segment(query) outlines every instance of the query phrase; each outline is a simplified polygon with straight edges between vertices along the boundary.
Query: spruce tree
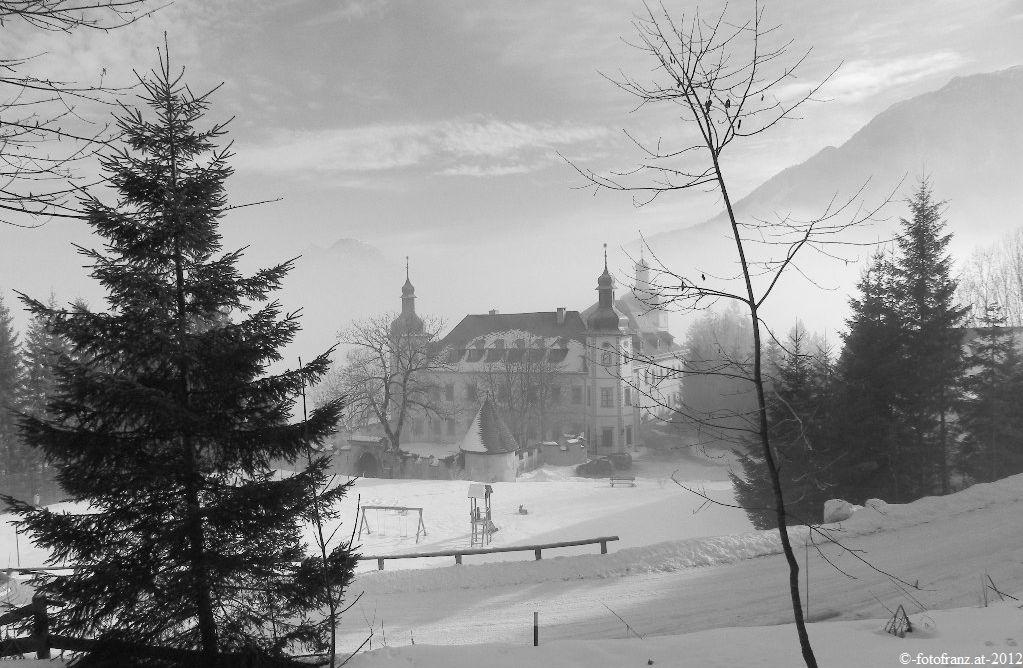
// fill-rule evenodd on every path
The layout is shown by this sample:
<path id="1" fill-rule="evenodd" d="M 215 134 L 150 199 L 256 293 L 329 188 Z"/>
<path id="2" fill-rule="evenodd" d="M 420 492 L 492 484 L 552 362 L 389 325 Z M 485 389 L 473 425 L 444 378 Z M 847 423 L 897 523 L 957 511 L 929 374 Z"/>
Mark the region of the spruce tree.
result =
<path id="1" fill-rule="evenodd" d="M 14 329 L 12 317 L 0 293 L 0 491 L 19 495 L 23 495 L 24 451 L 17 427 L 17 411 L 20 407 L 22 394 L 22 368 L 18 336 Z"/>
<path id="2" fill-rule="evenodd" d="M 67 355 L 71 352 L 66 342 L 49 330 L 45 318 L 33 317 L 27 326 L 23 348 L 24 383 L 21 408 L 26 414 L 41 418 L 47 415 L 47 402 L 56 390 L 56 380 L 53 369 L 61 355 Z M 30 479 L 30 494 L 34 498 L 38 493 L 41 503 L 52 503 L 60 497 L 59 490 L 43 457 L 42 451 L 36 448 L 27 448 L 26 458 Z M 47 304 L 49 309 L 57 310 L 56 297 L 51 294 Z"/>
<path id="3" fill-rule="evenodd" d="M 933 199 L 929 183 L 924 179 L 908 201 L 912 217 L 901 221 L 902 231 L 897 241 L 898 251 L 895 266 L 895 279 L 903 340 L 903 361 L 909 373 L 902 374 L 896 404 L 899 420 L 909 429 L 907 443 L 916 461 L 913 497 L 950 491 L 950 445 L 953 441 L 948 417 L 958 400 L 965 366 L 961 328 L 969 309 L 955 304 L 956 281 L 952 276 L 952 262 L 947 250 L 952 235 L 946 232 L 942 212 L 945 203 Z"/>
<path id="4" fill-rule="evenodd" d="M 798 324 L 789 334 L 773 374 L 767 406 L 772 447 L 789 510 L 789 524 L 820 522 L 824 503 L 829 497 L 835 455 L 828 441 L 830 426 L 827 420 L 832 378 L 831 361 L 826 351 L 809 352 L 805 328 Z M 771 503 L 774 494 L 769 481 L 766 463 L 754 447 L 740 458 L 742 476 L 730 473 L 739 503 L 743 506 L 755 527 L 762 529 L 771 528 L 776 520 Z"/>
<path id="5" fill-rule="evenodd" d="M 897 502 L 906 500 L 911 463 L 905 455 L 895 407 L 901 377 L 905 373 L 901 319 L 898 309 L 893 265 L 889 255 L 879 250 L 872 257 L 857 286 L 858 295 L 850 299 L 851 314 L 846 321 L 847 329 L 843 336 L 844 345 L 837 364 L 838 385 L 834 399 L 834 443 L 843 452 L 843 464 L 836 471 L 836 496 L 857 503 L 872 497 Z"/>
<path id="6" fill-rule="evenodd" d="M 969 482 L 983 482 L 996 480 L 1023 471 L 1023 410 L 1020 406 L 1023 372 L 1023 363 L 1012 334 L 1005 326 L 1005 319 L 999 304 L 993 303 L 988 306 L 970 343 L 967 363 L 969 370 L 964 382 L 964 393 L 958 412 L 963 434 L 956 457 L 959 470 Z"/>
<path id="7" fill-rule="evenodd" d="M 322 646 L 324 630 L 311 616 L 323 587 L 342 588 L 351 579 L 355 557 L 342 545 L 323 563 L 305 555 L 300 524 L 315 513 L 314 497 L 329 513 L 346 486 L 313 497 L 325 481 L 327 458 L 315 457 L 294 476 L 276 472 L 274 462 L 302 457 L 331 433 L 341 410 L 337 401 L 324 403 L 297 425 L 289 421 L 298 393 L 328 370 L 327 352 L 295 370 L 270 375 L 269 369 L 299 328 L 295 315 L 268 298 L 291 268 L 291 261 L 244 276 L 237 267 L 241 251 L 223 251 L 217 223 L 228 209 L 224 182 L 231 175 L 229 148 L 217 148 L 226 129 L 222 123 L 198 127 L 209 107 L 209 95 L 194 96 L 162 56 L 159 69 L 140 81 L 144 110 L 125 107 L 116 120 L 124 145 L 101 160 L 108 184 L 119 196 L 111 206 L 92 196 L 84 202 L 91 228 L 104 242 L 102 249 L 79 248 L 106 291 L 107 310 L 95 312 L 81 305 L 62 311 L 22 296 L 31 311 L 72 348 L 55 363 L 56 386 L 44 414 L 23 417 L 25 438 L 59 468 L 59 482 L 83 512 L 72 514 L 55 513 L 10 500 L 37 544 L 50 550 L 50 562 L 81 565 L 73 574 L 36 577 L 38 591 L 61 602 L 53 621 L 53 634 L 98 638 L 99 644 L 82 658 L 81 665 L 235 665 L 243 658 L 269 665 L 291 662 L 282 657 L 299 645 Z M 154 653 L 140 645 L 168 648 Z"/>

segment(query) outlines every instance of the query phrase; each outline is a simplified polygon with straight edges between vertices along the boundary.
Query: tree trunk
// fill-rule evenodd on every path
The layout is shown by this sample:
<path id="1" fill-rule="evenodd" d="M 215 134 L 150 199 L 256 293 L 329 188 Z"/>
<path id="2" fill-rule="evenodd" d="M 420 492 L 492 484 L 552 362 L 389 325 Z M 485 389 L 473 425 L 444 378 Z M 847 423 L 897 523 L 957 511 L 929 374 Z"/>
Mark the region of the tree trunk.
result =
<path id="1" fill-rule="evenodd" d="M 758 310 L 749 269 L 738 225 L 717 157 L 712 153 L 714 169 L 729 218 L 745 283 L 752 327 L 754 364 L 753 381 L 756 390 L 759 418 L 759 435 L 764 458 L 770 475 L 774 497 L 777 526 L 785 557 L 789 567 L 789 589 L 795 624 L 803 658 L 807 668 L 817 668 L 817 662 L 806 629 L 799 587 L 799 566 L 788 535 L 785 503 L 777 466 L 770 445 L 764 384 L 762 374 L 762 346 Z"/>

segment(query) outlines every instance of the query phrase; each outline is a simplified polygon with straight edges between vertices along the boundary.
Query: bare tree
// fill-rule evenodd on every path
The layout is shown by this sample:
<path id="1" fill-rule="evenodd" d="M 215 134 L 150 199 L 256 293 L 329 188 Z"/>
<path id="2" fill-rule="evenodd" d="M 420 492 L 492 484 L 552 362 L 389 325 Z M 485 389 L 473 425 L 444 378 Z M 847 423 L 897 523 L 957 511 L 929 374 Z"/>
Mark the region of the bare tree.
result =
<path id="1" fill-rule="evenodd" d="M 490 396 L 520 444 L 524 446 L 532 433 L 541 439 L 551 424 L 552 415 L 562 401 L 557 380 L 563 369 L 563 365 L 550 359 L 550 349 L 543 338 L 531 336 L 527 339 L 520 339 L 515 346 L 503 350 L 500 358 L 485 363 L 476 376 L 476 390 Z"/>
<path id="2" fill-rule="evenodd" d="M 411 419 L 422 416 L 445 417 L 445 409 L 439 399 L 438 373 L 448 368 L 446 357 L 438 344 L 439 321 L 428 319 L 413 328 L 394 325 L 405 322 L 390 314 L 356 322 L 339 334 L 338 343 L 349 348 L 345 364 L 334 372 L 316 391 L 320 397 L 346 396 L 346 406 L 342 421 L 347 429 L 352 430 L 378 424 L 393 448 L 399 449 L 403 431 Z"/>
<path id="3" fill-rule="evenodd" d="M 0 51 L 0 212 L 0 222 L 23 227 L 35 226 L 50 218 L 82 218 L 76 195 L 81 187 L 81 178 L 74 173 L 73 165 L 97 153 L 107 142 L 109 125 L 90 122 L 79 113 L 78 106 L 85 103 L 113 104 L 112 94 L 119 90 L 104 83 L 105 71 L 97 73 L 97 81 L 93 83 L 73 82 L 30 72 L 42 54 L 12 54 Z M 124 27 L 150 14 L 157 9 L 150 0 L 0 0 L 0 30 L 21 23 L 39 31 L 70 33 L 82 30 L 109 30 Z"/>
<path id="4" fill-rule="evenodd" d="M 771 335 L 762 318 L 763 306 L 788 271 L 802 272 L 796 260 L 801 251 L 812 251 L 832 258 L 850 244 L 842 233 L 871 220 L 878 209 L 865 210 L 858 204 L 863 188 L 844 201 L 834 198 L 820 215 L 807 221 L 784 215 L 775 220 L 741 220 L 734 207 L 723 157 L 735 142 L 757 137 L 794 115 L 794 111 L 812 99 L 826 80 L 802 87 L 792 81 L 810 53 L 791 54 L 791 42 L 776 42 L 776 28 L 765 25 L 763 11 L 758 2 L 751 17 L 735 23 L 725 11 L 709 21 L 699 14 L 675 17 L 661 5 L 634 19 L 635 41 L 629 43 L 650 57 L 655 67 L 640 78 L 624 73 L 607 79 L 639 100 L 638 107 L 661 105 L 670 107 L 687 122 L 691 143 L 667 146 L 660 140 L 648 143 L 626 133 L 642 153 L 641 164 L 627 171 L 602 174 L 576 166 L 591 188 L 631 192 L 637 205 L 647 204 L 666 192 L 713 189 L 721 196 L 738 271 L 732 276 L 706 276 L 706 272 L 680 273 L 669 268 L 650 250 L 655 262 L 652 284 L 644 288 L 655 305 L 686 311 L 704 309 L 721 301 L 737 302 L 748 314 L 752 338 L 751 359 L 697 372 L 715 374 L 750 384 L 756 397 L 756 410 L 729 429 L 758 441 L 770 478 L 777 529 L 788 566 L 791 602 L 803 659 L 809 668 L 817 665 L 807 632 L 799 592 L 799 567 L 788 535 L 786 506 L 776 457 L 770 441 L 763 364 L 765 338 Z M 707 425 L 707 415 L 688 407 L 681 409 L 686 418 Z"/>
<path id="5" fill-rule="evenodd" d="M 960 303 L 972 307 L 970 321 L 975 326 L 980 324 L 991 306 L 998 304 L 1008 326 L 1023 327 L 1023 229 L 1017 229 L 992 246 L 976 250 L 960 272 L 958 280 L 957 297 Z"/>

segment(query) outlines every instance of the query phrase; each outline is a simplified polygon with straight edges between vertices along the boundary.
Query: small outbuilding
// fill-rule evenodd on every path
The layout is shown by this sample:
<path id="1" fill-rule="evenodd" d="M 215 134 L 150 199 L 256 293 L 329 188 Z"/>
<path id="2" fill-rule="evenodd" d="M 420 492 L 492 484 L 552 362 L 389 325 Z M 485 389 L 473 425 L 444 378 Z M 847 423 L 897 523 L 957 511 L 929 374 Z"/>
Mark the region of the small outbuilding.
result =
<path id="1" fill-rule="evenodd" d="M 518 467 L 518 444 L 510 430 L 500 417 L 489 396 L 481 405 L 460 444 L 460 450 L 464 456 L 466 477 L 472 480 L 483 482 L 511 482 L 515 480 Z"/>

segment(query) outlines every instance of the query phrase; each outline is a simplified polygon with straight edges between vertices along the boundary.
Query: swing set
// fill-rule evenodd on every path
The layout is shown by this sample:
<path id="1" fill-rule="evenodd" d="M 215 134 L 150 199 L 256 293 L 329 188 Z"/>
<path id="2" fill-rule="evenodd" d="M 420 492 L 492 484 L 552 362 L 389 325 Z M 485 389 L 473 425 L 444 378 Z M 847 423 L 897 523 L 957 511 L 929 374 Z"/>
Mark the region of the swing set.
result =
<path id="1" fill-rule="evenodd" d="M 408 515 L 410 510 L 416 512 L 418 520 L 416 527 L 415 537 L 417 545 L 421 535 L 426 537 L 427 533 L 423 519 L 423 507 L 384 506 L 367 505 L 369 506 L 361 506 L 358 534 L 359 540 L 364 532 L 369 536 L 372 532 L 367 515 L 368 510 L 375 511 L 374 516 L 378 534 L 384 535 L 381 530 L 385 524 L 381 520 L 380 511 L 391 514 L 398 518 L 398 528 L 400 537 L 405 538 L 409 537 L 408 524 Z"/>

